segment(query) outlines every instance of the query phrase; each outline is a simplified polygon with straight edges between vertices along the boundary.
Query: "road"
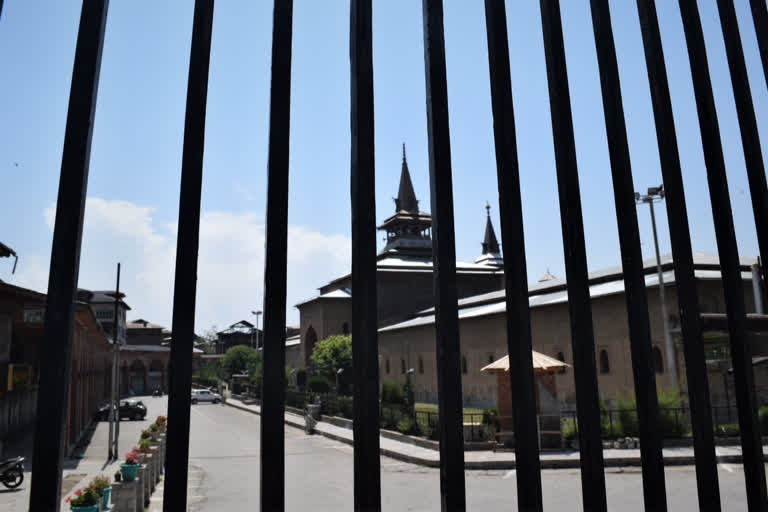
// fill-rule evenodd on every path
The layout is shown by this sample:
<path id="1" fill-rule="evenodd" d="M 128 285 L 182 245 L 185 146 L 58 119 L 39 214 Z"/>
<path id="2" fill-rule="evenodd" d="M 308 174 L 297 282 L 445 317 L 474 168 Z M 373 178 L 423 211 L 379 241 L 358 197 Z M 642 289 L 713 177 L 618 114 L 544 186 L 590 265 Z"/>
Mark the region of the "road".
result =
<path id="1" fill-rule="evenodd" d="M 257 508 L 259 493 L 259 416 L 222 405 L 199 404 L 192 407 L 191 423 L 189 511 L 249 511 Z M 319 436 L 308 436 L 299 430 L 286 427 L 286 510 L 336 511 L 352 509 L 353 460 L 351 447 Z M 439 470 L 425 468 L 382 457 L 382 507 L 389 511 L 439 511 Z M 467 510 L 516 510 L 516 482 L 514 471 L 466 471 Z M 550 470 L 542 472 L 545 510 L 581 510 L 581 484 L 578 470 Z M 639 467 L 625 470 L 611 469 L 606 471 L 609 510 L 642 511 L 642 485 Z M 693 467 L 671 467 L 665 472 L 669 509 L 677 512 L 698 510 Z M 721 465 L 719 469 L 723 510 L 733 511 L 746 510 L 746 500 L 742 470 L 738 465 Z"/>

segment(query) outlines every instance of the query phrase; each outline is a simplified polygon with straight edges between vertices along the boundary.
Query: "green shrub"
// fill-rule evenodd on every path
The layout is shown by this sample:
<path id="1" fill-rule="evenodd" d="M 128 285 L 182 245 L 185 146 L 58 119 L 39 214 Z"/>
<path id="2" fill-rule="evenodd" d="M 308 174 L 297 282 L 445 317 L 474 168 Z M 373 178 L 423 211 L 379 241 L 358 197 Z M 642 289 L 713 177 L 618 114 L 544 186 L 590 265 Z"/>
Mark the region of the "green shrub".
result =
<path id="1" fill-rule="evenodd" d="M 397 383 L 389 381 L 382 381 L 381 398 L 382 403 L 401 405 L 405 403 L 405 396 L 402 387 Z"/>
<path id="2" fill-rule="evenodd" d="M 761 429 L 762 435 L 768 435 L 768 406 L 763 406 L 759 408 L 759 418 Z"/>
<path id="3" fill-rule="evenodd" d="M 674 411 L 682 406 L 682 399 L 677 391 L 673 389 L 658 391 L 659 419 L 659 429 L 663 438 L 678 437 L 682 437 L 687 431 L 686 420 L 681 411 Z"/>
<path id="4" fill-rule="evenodd" d="M 562 438 L 567 441 L 577 438 L 577 434 L 576 419 L 573 417 L 562 417 L 561 424 Z"/>
<path id="5" fill-rule="evenodd" d="M 327 380 L 327 379 L 321 376 L 313 376 L 308 379 L 307 386 L 310 392 L 321 394 L 328 393 L 330 389 L 330 385 Z"/>
<path id="6" fill-rule="evenodd" d="M 303 368 L 299 368 L 296 373 L 296 381 L 298 388 L 302 390 L 306 387 L 307 383 L 307 371 Z"/>
<path id="7" fill-rule="evenodd" d="M 397 421 L 396 427 L 397 431 L 403 434 L 413 434 L 417 432 L 417 428 L 416 424 L 412 418 L 404 417 Z"/>
<path id="8" fill-rule="evenodd" d="M 639 436 L 639 426 L 636 405 L 636 401 L 634 397 L 621 397 L 616 400 L 617 416 L 620 427 L 621 433 L 625 436 L 635 437 Z"/>

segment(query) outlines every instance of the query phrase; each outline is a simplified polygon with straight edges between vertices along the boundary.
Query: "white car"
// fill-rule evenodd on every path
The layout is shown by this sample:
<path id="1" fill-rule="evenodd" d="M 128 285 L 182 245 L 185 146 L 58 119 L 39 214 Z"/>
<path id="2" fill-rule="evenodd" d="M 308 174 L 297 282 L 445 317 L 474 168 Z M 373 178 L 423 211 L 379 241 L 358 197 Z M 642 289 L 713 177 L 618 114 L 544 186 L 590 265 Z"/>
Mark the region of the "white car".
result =
<path id="1" fill-rule="evenodd" d="M 222 398 L 219 394 L 206 389 L 193 389 L 191 395 L 191 403 L 196 404 L 200 402 L 211 402 L 215 404 L 221 402 Z"/>

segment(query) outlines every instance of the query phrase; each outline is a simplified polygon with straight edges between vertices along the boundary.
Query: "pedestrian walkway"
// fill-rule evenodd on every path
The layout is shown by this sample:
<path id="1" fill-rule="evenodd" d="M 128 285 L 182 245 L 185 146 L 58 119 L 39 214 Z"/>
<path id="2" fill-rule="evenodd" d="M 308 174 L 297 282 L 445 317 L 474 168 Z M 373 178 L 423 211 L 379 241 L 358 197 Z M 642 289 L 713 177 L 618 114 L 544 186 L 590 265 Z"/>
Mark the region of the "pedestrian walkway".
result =
<path id="1" fill-rule="evenodd" d="M 85 486 L 96 476 L 103 474 L 111 479 L 119 469 L 121 461 L 107 461 L 108 449 L 109 423 L 94 421 L 86 431 L 79 446 L 74 449 L 71 455 L 64 459 L 62 477 L 61 510 L 69 510 L 69 505 L 65 501 L 75 490 Z M 20 455 L 25 457 L 24 483 L 16 490 L 0 490 L 0 510 L 27 510 L 31 485 L 33 445 L 34 443 L 33 432 L 29 432 L 27 435 L 4 447 L 2 457 L 7 457 Z M 167 408 L 167 397 L 134 397 L 142 400 L 149 410 L 144 421 L 121 421 L 120 426 L 119 447 L 118 455 L 121 459 L 124 454 L 137 444 L 142 430 L 147 428 L 155 419 L 157 415 L 165 415 Z"/>
<path id="2" fill-rule="evenodd" d="M 380 436 L 380 454 L 399 460 L 429 467 L 439 467 L 439 451 Z M 516 468 L 514 451 L 485 451 L 465 451 L 465 468 L 469 470 L 504 470 Z M 547 450 L 540 453 L 542 469 L 579 468 L 580 463 L 579 451 L 574 450 Z M 606 467 L 641 466 L 640 449 L 620 449 L 606 448 L 603 452 Z M 672 447 L 662 449 L 665 466 L 694 465 L 694 452 L 692 447 Z M 315 433 L 348 444 L 353 444 L 353 433 L 351 429 L 319 420 L 315 427 Z M 741 446 L 723 446 L 716 449 L 717 461 L 722 464 L 733 463 L 741 463 Z M 247 405 L 236 399 L 228 398 L 225 402 L 230 406 L 255 414 L 260 414 L 261 408 L 257 405 Z M 286 410 L 285 415 L 285 423 L 303 430 L 305 425 L 305 418 L 300 415 Z M 768 444 L 762 448 L 764 453 L 768 452 Z"/>

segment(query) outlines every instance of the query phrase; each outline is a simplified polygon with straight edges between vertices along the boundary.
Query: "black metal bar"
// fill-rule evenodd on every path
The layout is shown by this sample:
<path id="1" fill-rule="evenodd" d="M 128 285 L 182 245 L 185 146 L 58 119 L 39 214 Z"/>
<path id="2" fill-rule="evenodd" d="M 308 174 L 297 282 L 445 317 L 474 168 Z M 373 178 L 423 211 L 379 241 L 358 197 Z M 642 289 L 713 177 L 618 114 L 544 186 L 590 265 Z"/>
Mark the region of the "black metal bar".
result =
<path id="1" fill-rule="evenodd" d="M 567 286 L 575 375 L 583 503 L 584 509 L 592 511 L 607 510 L 599 403 L 590 295 L 574 136 L 560 12 L 559 0 L 541 0 L 541 11 L 558 184 L 567 281 Z"/>
<path id="2" fill-rule="evenodd" d="M 644 500 L 646 510 L 662 511 L 667 509 L 661 434 L 658 428 L 658 405 L 653 358 L 648 305 L 631 167 L 615 45 L 608 0 L 591 0 L 591 8 L 595 41 L 600 72 L 601 87 L 612 174 L 624 280 L 634 382 L 639 428 Z"/>
<path id="3" fill-rule="evenodd" d="M 509 356 L 516 457 L 518 509 L 522 511 L 539 511 L 543 510 L 538 435 L 536 416 L 537 412 L 533 370 L 531 332 L 521 194 L 515 130 L 505 4 L 503 0 L 486 0 L 485 5 L 491 92 L 500 212 L 502 244 L 505 258 L 505 282 L 507 345 Z"/>
<path id="4" fill-rule="evenodd" d="M 284 436 L 285 393 L 285 341 L 289 165 L 290 103 L 293 0 L 275 0 L 273 18 L 268 164 L 264 290 L 264 334 L 261 421 L 261 446 L 260 469 L 261 510 L 268 511 L 285 510 L 285 459 Z"/>
<path id="5" fill-rule="evenodd" d="M 40 373 L 36 416 L 29 510 L 33 512 L 57 512 L 60 506 L 61 476 L 65 443 L 65 420 L 68 404 L 74 321 L 74 302 L 77 289 L 81 243 L 92 135 L 104 36 L 108 7 L 108 0 L 87 0 L 83 2 L 75 54 L 64 143 L 52 246 L 44 329 L 44 338 L 39 357 Z"/>
<path id="6" fill-rule="evenodd" d="M 637 0 L 638 10 L 656 128 L 657 141 L 664 184 L 674 270 L 684 350 L 687 383 L 691 412 L 699 506 L 702 511 L 720 511 L 720 499 L 707 371 L 702 342 L 697 291 L 693 270 L 693 260 L 690 235 L 676 134 L 668 82 L 654 0 Z"/>
<path id="7" fill-rule="evenodd" d="M 196 0 L 194 10 L 187 94 L 181 176 L 172 322 L 172 336 L 170 358 L 172 383 L 168 400 L 168 429 L 166 455 L 167 461 L 164 488 L 163 511 L 168 512 L 187 509 L 187 492 L 192 364 L 199 239 L 199 230 L 208 81 L 214 4 L 214 0 Z"/>
<path id="8" fill-rule="evenodd" d="M 755 30 L 766 83 L 768 86 L 768 11 L 765 0 L 750 0 L 750 3 Z"/>
<path id="9" fill-rule="evenodd" d="M 727 57 L 739 124 L 756 228 L 761 261 L 768 261 L 768 190 L 755 113 L 752 97 L 735 9 L 732 1 L 717 0 Z M 762 271 L 763 285 L 768 290 L 768 285 L 765 281 L 766 274 Z M 763 17 L 768 16 L 765 12 L 765 6 L 763 3 Z"/>
<path id="10" fill-rule="evenodd" d="M 710 194 L 724 290 L 739 419 L 747 499 L 749 510 L 765 510 L 767 499 L 765 473 L 762 455 L 762 441 L 758 422 L 751 353 L 751 341 L 746 330 L 746 313 L 739 260 L 718 121 L 711 83 L 701 22 L 695 0 L 679 0 L 680 9 L 687 43 Z"/>
<path id="11" fill-rule="evenodd" d="M 451 161 L 442 0 L 423 0 L 423 10 L 427 119 L 428 134 L 433 243 L 436 338 L 440 442 L 441 510 L 465 510 L 466 504 L 464 472 L 463 421 L 456 267 Z"/>
<path id="12" fill-rule="evenodd" d="M 378 398 L 377 283 L 375 196 L 374 93 L 372 51 L 372 0 L 351 0 L 350 11 L 351 127 L 351 208 L 352 230 L 352 336 L 354 392 L 353 424 L 354 446 L 354 509 L 362 511 L 381 511 L 381 491 Z"/>

